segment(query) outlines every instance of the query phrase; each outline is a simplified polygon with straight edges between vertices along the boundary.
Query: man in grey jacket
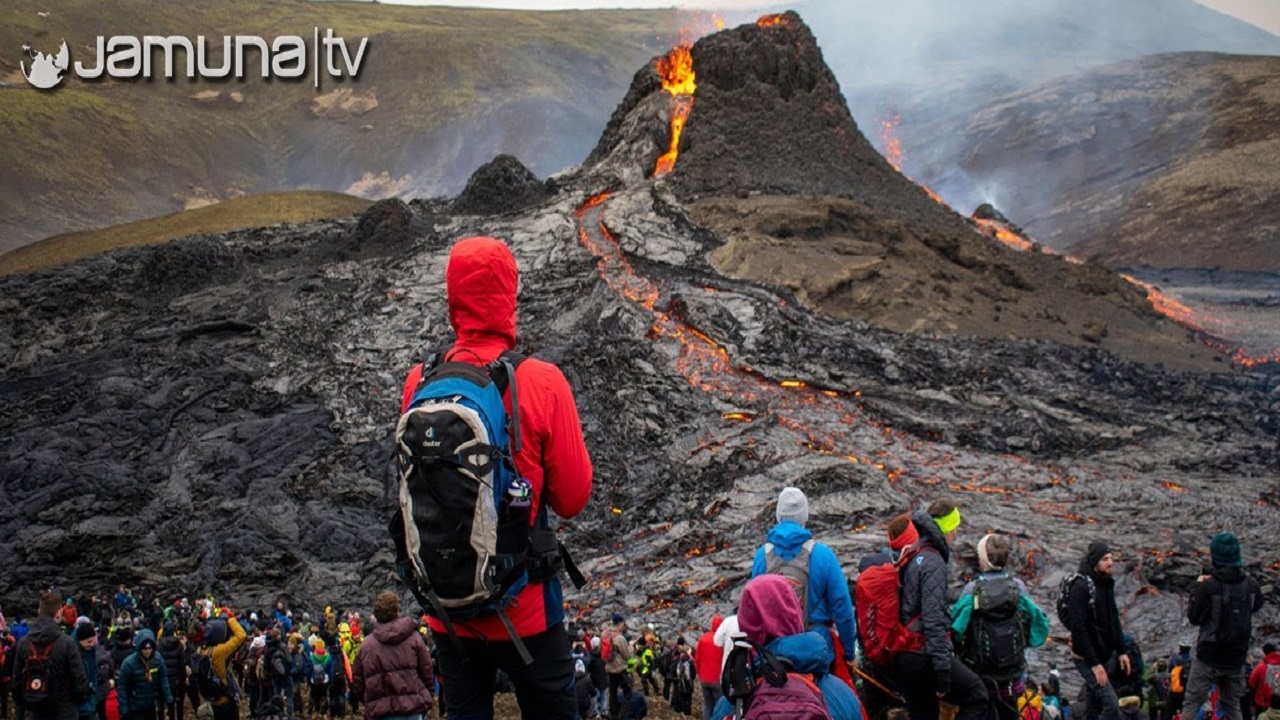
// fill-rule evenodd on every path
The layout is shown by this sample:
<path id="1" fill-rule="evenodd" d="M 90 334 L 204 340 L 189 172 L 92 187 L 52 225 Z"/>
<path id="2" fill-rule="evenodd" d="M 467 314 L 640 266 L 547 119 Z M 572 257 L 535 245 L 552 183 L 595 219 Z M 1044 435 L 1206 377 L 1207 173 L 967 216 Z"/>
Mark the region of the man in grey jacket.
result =
<path id="1" fill-rule="evenodd" d="M 954 656 L 949 636 L 950 618 L 947 596 L 950 549 L 948 538 L 953 537 L 960 520 L 959 509 L 953 501 L 939 500 L 930 505 L 927 512 L 916 512 L 910 517 L 920 539 L 903 553 L 908 559 L 901 572 L 900 619 L 908 631 L 924 635 L 924 650 L 899 652 L 893 660 L 893 672 L 912 720 L 938 720 L 939 700 L 943 699 L 959 708 L 956 720 L 985 720 L 990 710 L 988 693 L 977 675 Z"/>

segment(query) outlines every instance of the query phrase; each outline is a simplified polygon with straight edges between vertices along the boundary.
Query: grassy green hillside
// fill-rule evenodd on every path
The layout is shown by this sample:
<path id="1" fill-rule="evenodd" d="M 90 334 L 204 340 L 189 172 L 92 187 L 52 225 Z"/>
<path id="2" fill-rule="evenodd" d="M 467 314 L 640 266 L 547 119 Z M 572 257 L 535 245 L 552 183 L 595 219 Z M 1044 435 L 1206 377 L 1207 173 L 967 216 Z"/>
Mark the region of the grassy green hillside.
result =
<path id="1" fill-rule="evenodd" d="M 0 153 L 6 169 L 0 177 L 0 253 L 53 234 L 120 223 L 248 193 L 285 189 L 326 189 L 366 196 L 447 194 L 459 190 L 472 169 L 501 152 L 514 154 L 541 175 L 584 159 L 637 68 L 673 38 L 681 18 L 671 11 L 523 12 L 288 0 L 202 2 L 61 0 L 7 11 L 0 37 L 0 133 Z M 301 35 L 309 41 L 314 27 L 330 28 L 354 47 L 361 37 L 370 37 L 361 77 L 343 82 L 323 77 L 319 92 L 306 81 L 85 81 L 70 76 L 54 91 L 32 90 L 19 73 L 22 45 L 53 53 L 65 37 L 73 60 L 96 65 L 92 47 L 98 35 L 203 35 L 219 48 L 222 35 Z"/>
<path id="2" fill-rule="evenodd" d="M 183 237 L 206 233 L 223 233 L 241 229 L 348 216 L 364 210 L 371 201 L 337 193 L 317 191 L 294 191 L 265 193 L 237 198 L 199 208 L 114 226 L 53 236 L 24 246 L 0 256 L 0 276 L 65 265 L 87 256 L 117 249 L 159 244 Z"/>

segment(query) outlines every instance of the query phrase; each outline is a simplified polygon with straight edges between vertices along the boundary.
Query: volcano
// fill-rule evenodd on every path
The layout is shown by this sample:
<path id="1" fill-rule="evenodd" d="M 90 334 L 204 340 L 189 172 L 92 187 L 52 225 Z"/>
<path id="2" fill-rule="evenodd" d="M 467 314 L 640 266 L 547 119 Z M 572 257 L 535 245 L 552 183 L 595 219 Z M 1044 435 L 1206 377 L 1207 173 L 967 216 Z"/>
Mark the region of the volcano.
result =
<path id="1" fill-rule="evenodd" d="M 977 568 L 973 544 L 987 528 L 1013 537 L 1019 572 L 1044 608 L 1092 539 L 1109 539 L 1122 556 L 1117 593 L 1131 631 L 1155 648 L 1186 633 L 1179 596 L 1196 582 L 1212 530 L 1229 527 L 1241 536 L 1247 566 L 1268 588 L 1260 635 L 1275 635 L 1280 621 L 1274 581 L 1280 565 L 1271 531 L 1280 515 L 1280 373 L 1272 366 L 1233 369 L 1153 310 L 1142 292 L 1102 268 L 1006 249 L 891 169 L 861 136 L 800 17 L 788 14 L 709 36 L 689 46 L 692 94 L 664 89 L 661 57 L 642 68 L 586 163 L 541 183 L 507 157 L 477 173 L 460 200 L 383 201 L 354 218 L 209 235 L 87 259 L 67 268 L 0 279 L 0 465 L 9 510 L 0 516 L 0 601 L 23 608 L 50 583 L 71 594 L 123 583 L 231 597 L 236 604 L 265 608 L 281 595 L 300 607 L 366 607 L 373 592 L 395 583 L 385 521 L 393 506 L 390 440 L 403 374 L 423 351 L 450 342 L 443 273 L 451 240 L 476 233 L 505 238 L 521 265 L 520 349 L 561 365 L 573 388 L 597 474 L 588 510 L 558 527 L 592 582 L 565 599 L 572 618 L 602 621 L 616 610 L 688 634 L 732 607 L 782 486 L 797 485 L 810 496 L 810 528 L 836 551 L 851 578 L 860 555 L 880 548 L 887 519 L 944 493 L 963 503 L 956 580 Z M 989 303 L 1037 332 L 978 331 L 978 303 Z M 674 143 L 672 116 L 684 104 L 688 111 Z M 1055 642 L 1034 659 L 1067 659 Z"/>

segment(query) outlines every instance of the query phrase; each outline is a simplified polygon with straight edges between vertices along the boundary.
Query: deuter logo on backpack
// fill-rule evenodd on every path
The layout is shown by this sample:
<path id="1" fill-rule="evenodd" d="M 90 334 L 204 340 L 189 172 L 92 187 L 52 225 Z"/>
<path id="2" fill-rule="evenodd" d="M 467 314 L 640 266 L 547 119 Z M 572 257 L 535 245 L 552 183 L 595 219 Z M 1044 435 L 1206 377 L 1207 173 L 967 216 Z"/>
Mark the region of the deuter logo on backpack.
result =
<path id="1" fill-rule="evenodd" d="M 531 488 L 516 475 L 503 393 L 514 378 L 514 363 L 504 360 L 484 368 L 459 361 L 424 367 L 423 376 L 406 411 L 400 418 L 396 432 L 400 470 L 400 504 L 408 559 L 424 593 L 431 595 L 428 611 L 461 619 L 496 610 L 501 597 L 517 593 L 527 582 L 525 555 L 528 546 Z"/>

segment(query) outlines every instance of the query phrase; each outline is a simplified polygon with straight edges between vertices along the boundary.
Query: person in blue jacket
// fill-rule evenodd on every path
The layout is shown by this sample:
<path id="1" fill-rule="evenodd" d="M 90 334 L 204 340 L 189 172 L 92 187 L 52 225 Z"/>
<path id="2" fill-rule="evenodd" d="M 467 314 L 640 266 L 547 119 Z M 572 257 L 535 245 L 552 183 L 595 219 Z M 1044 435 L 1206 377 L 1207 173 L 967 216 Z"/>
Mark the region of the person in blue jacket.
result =
<path id="1" fill-rule="evenodd" d="M 118 674 L 117 689 L 120 716 L 122 720 L 157 720 L 157 708 L 160 701 L 171 706 L 174 702 L 163 658 L 156 651 L 156 639 L 151 630 L 145 627 L 137 633 L 137 650 L 123 661 Z"/>
<path id="2" fill-rule="evenodd" d="M 767 575 L 750 581 L 743 592 L 738 611 L 739 630 L 750 640 L 763 646 L 788 666 L 788 672 L 811 676 L 832 720 L 863 720 L 863 711 L 856 693 L 840 679 L 827 672 L 834 658 L 829 641 L 819 629 L 805 631 L 802 614 L 795 594 L 788 580 L 774 575 Z M 710 717 L 717 720 L 733 717 L 734 709 L 731 699 L 722 696 L 717 702 Z"/>
<path id="3" fill-rule="evenodd" d="M 788 486 L 779 494 L 776 510 L 777 523 L 767 534 L 768 542 L 756 550 L 751 574 L 753 578 L 766 574 L 780 574 L 795 585 L 802 584 L 808 588 L 802 597 L 797 593 L 806 627 L 820 626 L 837 629 L 839 638 L 825 632 L 834 658 L 844 660 L 834 669 L 843 680 L 847 674 L 846 666 L 854 661 L 856 632 L 854 608 L 847 583 L 838 560 L 830 547 L 813 539 L 812 533 L 805 527 L 808 520 L 808 501 L 802 490 Z"/>

